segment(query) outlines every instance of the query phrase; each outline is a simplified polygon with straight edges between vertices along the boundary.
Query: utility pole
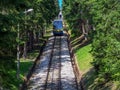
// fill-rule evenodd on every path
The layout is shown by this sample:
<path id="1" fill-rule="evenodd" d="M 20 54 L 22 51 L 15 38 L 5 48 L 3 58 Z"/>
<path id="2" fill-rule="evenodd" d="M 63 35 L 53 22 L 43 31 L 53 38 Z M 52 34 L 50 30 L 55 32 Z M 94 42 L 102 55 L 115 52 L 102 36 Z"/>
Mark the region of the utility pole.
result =
<path id="1" fill-rule="evenodd" d="M 17 79 L 21 78 L 20 77 L 19 75 L 20 71 L 20 67 L 19 69 L 20 65 L 20 47 L 19 42 L 20 44 L 20 37 L 19 28 L 19 24 L 18 22 L 17 29 L 18 27 L 17 32 L 17 36 L 18 40 L 17 47 Z"/>
<path id="2" fill-rule="evenodd" d="M 24 44 L 23 57 L 25 60 L 27 56 L 27 41 L 25 40 Z M 34 11 L 32 10 L 34 9 L 30 9 L 26 10 L 26 8 L 24 13 L 25 15 L 25 30 L 28 29 L 27 28 L 26 23 L 26 19 L 27 13 Z M 25 31 L 25 34 L 26 35 L 27 35 L 27 31 Z"/>
<path id="3" fill-rule="evenodd" d="M 17 79 L 21 78 L 20 77 L 20 29 L 19 28 L 20 26 L 18 22 L 17 29 L 17 42 L 18 40 L 17 45 Z M 33 9 L 28 9 L 27 11 L 25 10 L 24 14 L 25 12 L 25 14 L 29 12 L 33 11 Z"/>
<path id="4" fill-rule="evenodd" d="M 23 58 L 26 59 L 27 53 L 27 43 L 26 38 L 25 38 L 24 45 L 23 54 Z M 27 23 L 26 25 L 26 19 L 27 13 L 26 8 L 24 14 L 25 12 L 25 36 L 27 35 L 27 30 L 26 32 L 27 25 L 26 27 Z"/>

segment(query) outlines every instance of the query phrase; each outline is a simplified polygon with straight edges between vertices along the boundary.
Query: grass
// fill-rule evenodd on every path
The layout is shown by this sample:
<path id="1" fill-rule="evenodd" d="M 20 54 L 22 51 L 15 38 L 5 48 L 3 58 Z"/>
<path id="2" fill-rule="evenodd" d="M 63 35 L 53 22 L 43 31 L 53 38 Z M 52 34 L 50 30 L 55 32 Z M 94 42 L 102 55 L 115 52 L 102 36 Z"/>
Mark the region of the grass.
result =
<path id="1" fill-rule="evenodd" d="M 93 60 L 93 58 L 90 52 L 91 50 L 91 44 L 90 44 L 86 46 L 85 46 L 82 48 L 78 49 L 75 53 L 75 54 L 77 58 L 78 63 L 80 70 L 84 73 L 92 67 L 91 63 Z"/>
<path id="2" fill-rule="evenodd" d="M 120 90 L 120 82 L 114 81 L 110 81 L 103 84 L 100 83 L 102 83 L 98 77 L 92 65 L 91 64 L 92 60 L 93 62 L 93 58 L 90 52 L 92 48 L 90 43 L 89 45 L 88 43 L 88 45 L 82 47 L 78 49 L 74 52 L 76 56 L 80 71 L 82 72 L 82 79 L 83 85 L 85 90 Z M 72 41 L 75 43 L 77 41 L 74 37 L 74 40 L 72 37 Z"/>
<path id="3" fill-rule="evenodd" d="M 26 76 L 30 69 L 33 64 L 34 61 L 22 60 L 20 63 L 20 71 L 21 77 L 22 77 Z"/>
<path id="4" fill-rule="evenodd" d="M 35 59 L 36 59 L 39 54 L 39 50 L 35 50 L 29 53 L 28 54 L 27 58 L 25 59 L 21 58 L 20 61 L 20 73 L 22 78 L 24 78 L 24 76 L 26 76 L 33 64 Z"/>
<path id="5" fill-rule="evenodd" d="M 33 51 L 28 53 L 27 56 L 27 58 L 25 59 L 21 58 L 20 61 L 20 76 L 22 83 L 23 81 L 24 80 L 26 75 L 27 75 L 33 64 L 35 60 L 39 54 L 39 49 L 41 48 L 36 47 L 34 51 L 33 49 Z M 44 41 L 46 41 L 49 36 L 49 34 L 48 34 L 43 37 L 45 38 L 39 38 L 40 42 L 40 43 L 34 45 L 37 46 L 41 47 L 42 46 Z M 20 83 L 19 82 L 19 84 L 20 84 Z"/>
<path id="6" fill-rule="evenodd" d="M 32 52 L 28 53 L 28 55 L 26 59 L 21 58 L 20 61 L 20 79 L 19 80 L 17 79 L 13 82 L 14 88 L 14 90 L 18 90 L 19 86 L 22 84 L 24 80 L 26 75 L 27 75 L 33 64 L 35 59 L 36 59 L 39 53 L 39 50 L 33 50 Z M 16 79 L 16 71 L 12 71 L 11 74 L 11 75 L 15 76 Z"/>
<path id="7" fill-rule="evenodd" d="M 0 90 L 1 90 L 2 87 L 1 87 L 1 81 L 2 83 L 3 84 L 5 85 L 2 85 L 3 86 L 9 89 L 3 89 L 6 90 L 19 90 L 20 84 L 21 86 L 23 82 L 25 78 L 25 77 L 31 68 L 34 62 L 34 61 L 37 57 L 39 53 L 40 46 L 42 46 L 44 41 L 48 40 L 47 39 L 50 35 L 50 33 L 46 33 L 48 34 L 43 38 L 39 38 L 40 43 L 38 43 L 34 45 L 35 47 L 33 51 L 28 53 L 27 54 L 27 58 L 25 59 L 21 58 L 20 61 L 20 78 L 18 81 L 16 73 L 17 69 L 16 70 L 17 66 L 17 62 L 15 57 L 14 60 L 11 59 L 10 57 L 6 57 L 6 55 L 4 58 L 0 58 L 1 60 L 0 59 L 1 63 L 0 61 L 0 73 L 1 71 L 2 68 L 3 69 L 5 70 L 2 70 L 3 71 L 6 72 L 4 76 L 3 72 L 2 73 L 3 75 L 1 76 L 1 72 L 0 74 Z M 1 61 L 2 59 L 4 62 Z M 12 63 L 11 61 L 12 61 L 13 61 Z M 16 61 L 15 62 L 15 63 L 13 62 Z M 2 65 L 4 66 L 1 66 Z"/>

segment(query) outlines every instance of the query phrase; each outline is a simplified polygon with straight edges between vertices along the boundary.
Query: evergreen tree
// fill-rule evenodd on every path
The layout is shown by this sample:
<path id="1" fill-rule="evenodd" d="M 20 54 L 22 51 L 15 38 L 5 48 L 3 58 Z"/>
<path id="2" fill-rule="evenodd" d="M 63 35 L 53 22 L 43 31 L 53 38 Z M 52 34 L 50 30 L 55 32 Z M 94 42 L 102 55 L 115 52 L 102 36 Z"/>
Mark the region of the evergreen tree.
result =
<path id="1" fill-rule="evenodd" d="M 64 6 L 65 12 L 64 14 L 70 27 L 71 28 L 73 33 L 75 33 L 75 35 L 81 35 L 83 26 L 85 30 L 92 30 L 90 34 L 90 38 L 92 39 L 92 54 L 94 58 L 93 65 L 98 73 L 98 75 L 99 77 L 104 79 L 104 81 L 113 80 L 120 80 L 120 74 L 119 70 L 120 66 L 120 22 L 119 17 L 120 12 L 119 7 L 120 9 L 120 4 L 119 0 L 80 0 L 71 0 L 67 1 L 64 1 Z M 90 26 L 87 28 L 85 27 Z"/>
<path id="2" fill-rule="evenodd" d="M 1 0 L 0 3 L 0 63 L 0 89 L 2 88 L 4 89 L 15 90 L 16 88 L 14 84 L 15 83 L 19 81 L 16 78 L 16 76 L 12 76 L 13 71 L 17 70 L 16 69 L 16 65 L 15 62 L 17 57 L 16 56 L 17 48 L 17 44 L 19 44 L 20 48 L 20 56 L 22 56 L 23 52 L 23 48 L 26 42 L 26 52 L 30 51 L 34 48 L 33 45 L 39 38 L 38 35 L 38 33 L 41 38 L 43 36 L 41 36 L 44 30 L 45 25 L 49 25 L 50 24 L 52 19 L 56 16 L 58 6 L 56 5 L 56 1 L 52 0 Z M 28 9 L 33 7 L 34 11 L 33 12 L 25 15 L 24 11 Z M 19 25 L 19 33 L 20 37 L 18 38 L 17 39 L 18 29 L 18 23 Z M 27 53 L 26 54 L 27 56 Z"/>

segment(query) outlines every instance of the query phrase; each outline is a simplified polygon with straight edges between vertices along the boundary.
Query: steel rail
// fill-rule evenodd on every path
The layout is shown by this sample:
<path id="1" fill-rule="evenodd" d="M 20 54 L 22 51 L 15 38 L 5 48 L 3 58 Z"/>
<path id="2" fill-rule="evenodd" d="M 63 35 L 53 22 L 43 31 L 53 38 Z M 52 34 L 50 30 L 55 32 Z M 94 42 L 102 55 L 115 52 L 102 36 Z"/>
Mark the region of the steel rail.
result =
<path id="1" fill-rule="evenodd" d="M 61 37 L 60 35 L 59 44 L 59 72 L 58 85 L 58 90 L 61 90 L 62 89 L 61 84 L 61 48 L 62 40 L 61 42 Z"/>
<path id="2" fill-rule="evenodd" d="M 45 82 L 44 90 L 48 89 L 47 88 L 48 81 L 50 70 L 52 62 L 53 55 L 54 49 L 56 38 L 55 36 L 54 39 L 54 40 L 51 53 L 50 57 L 50 61 L 49 62 L 47 75 Z"/>

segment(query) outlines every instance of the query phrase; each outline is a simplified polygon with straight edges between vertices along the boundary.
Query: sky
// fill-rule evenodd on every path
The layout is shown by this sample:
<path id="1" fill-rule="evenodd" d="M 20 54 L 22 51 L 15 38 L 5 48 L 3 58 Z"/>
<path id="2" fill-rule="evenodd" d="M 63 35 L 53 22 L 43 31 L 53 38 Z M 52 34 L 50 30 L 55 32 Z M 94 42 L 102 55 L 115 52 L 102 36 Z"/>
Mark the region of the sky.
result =
<path id="1" fill-rule="evenodd" d="M 58 0 L 59 8 L 61 11 L 62 9 L 62 0 Z"/>

